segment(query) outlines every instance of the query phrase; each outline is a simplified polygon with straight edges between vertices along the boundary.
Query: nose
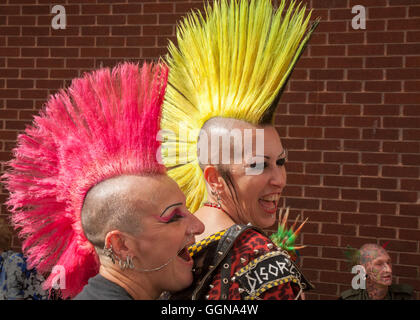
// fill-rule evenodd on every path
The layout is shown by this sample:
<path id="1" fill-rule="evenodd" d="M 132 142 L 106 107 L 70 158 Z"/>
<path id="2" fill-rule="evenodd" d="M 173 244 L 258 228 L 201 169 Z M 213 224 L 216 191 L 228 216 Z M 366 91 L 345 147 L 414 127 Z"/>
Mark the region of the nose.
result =
<path id="1" fill-rule="evenodd" d="M 286 186 L 287 175 L 286 170 L 284 165 L 280 167 L 276 167 L 273 171 L 273 173 L 270 181 L 271 185 L 282 189 Z"/>
<path id="2" fill-rule="evenodd" d="M 203 233 L 205 228 L 204 224 L 196 217 L 194 215 L 190 213 L 189 216 L 189 226 L 187 229 L 189 234 L 196 235 Z"/>
<path id="3" fill-rule="evenodd" d="M 391 273 L 392 273 L 392 267 L 389 263 L 385 263 L 385 271 Z"/>

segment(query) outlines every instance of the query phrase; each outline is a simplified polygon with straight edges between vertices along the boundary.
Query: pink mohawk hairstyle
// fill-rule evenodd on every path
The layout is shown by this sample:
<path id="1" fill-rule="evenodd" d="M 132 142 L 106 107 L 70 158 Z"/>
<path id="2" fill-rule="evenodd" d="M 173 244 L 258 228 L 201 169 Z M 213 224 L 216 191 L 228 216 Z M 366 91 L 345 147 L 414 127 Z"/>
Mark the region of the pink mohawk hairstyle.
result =
<path id="1" fill-rule="evenodd" d="M 165 174 L 165 168 L 157 158 L 160 145 L 157 136 L 160 126 L 161 109 L 167 84 L 168 68 L 162 64 L 145 64 L 140 68 L 138 64 L 124 63 L 112 69 L 106 68 L 86 74 L 81 78 L 73 80 L 68 90 L 62 90 L 50 98 L 45 107 L 23 134 L 19 135 L 13 158 L 8 164 L 11 168 L 1 177 L 11 195 L 7 203 L 12 214 L 11 220 L 15 228 L 20 228 L 19 236 L 23 239 L 23 251 L 27 255 L 29 267 L 36 267 L 40 273 L 51 272 L 56 265 L 64 267 L 66 283 L 61 289 L 64 298 L 73 297 L 79 293 L 90 278 L 99 272 L 99 260 L 92 244 L 88 242 L 81 225 L 81 212 L 85 196 L 90 189 L 101 181 L 124 174 L 146 175 Z M 44 289 L 52 289 L 56 275 L 53 271 L 44 283 Z"/>

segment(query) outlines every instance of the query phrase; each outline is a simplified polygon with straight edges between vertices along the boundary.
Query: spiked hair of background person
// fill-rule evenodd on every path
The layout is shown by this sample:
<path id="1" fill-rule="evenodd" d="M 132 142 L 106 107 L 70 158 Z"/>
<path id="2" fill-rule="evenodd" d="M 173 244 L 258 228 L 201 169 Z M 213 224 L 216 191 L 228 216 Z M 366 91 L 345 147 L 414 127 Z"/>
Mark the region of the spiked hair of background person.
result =
<path id="1" fill-rule="evenodd" d="M 177 182 L 187 198 L 187 205 L 191 212 L 195 212 L 203 203 L 207 197 L 203 173 L 200 168 L 197 153 L 197 148 L 199 133 L 205 122 L 214 117 L 221 117 L 239 119 L 255 125 L 269 124 L 273 123 L 274 113 L 285 86 L 317 23 L 308 28 L 311 13 L 305 16 L 305 7 L 292 1 L 286 9 L 286 1 L 282 0 L 278 9 L 274 9 L 270 0 L 251 1 L 247 0 L 217 0 L 205 7 L 205 17 L 198 11 L 190 13 L 180 24 L 177 30 L 178 48 L 171 42 L 167 59 L 170 70 L 162 117 L 162 128 L 173 134 L 165 137 L 162 146 L 163 161 L 170 170 L 168 174 Z"/>
<path id="2" fill-rule="evenodd" d="M 60 289 L 64 297 L 73 297 L 80 291 L 90 278 L 98 272 L 99 260 L 92 244 L 88 242 L 83 230 L 81 220 L 81 212 L 85 196 L 90 189 L 101 181 L 124 174 L 142 175 L 147 174 L 165 174 L 165 169 L 156 158 L 160 145 L 156 138 L 160 125 L 161 108 L 166 87 L 168 68 L 163 64 L 144 64 L 141 68 L 138 64 L 124 63 L 112 69 L 106 68 L 86 74 L 81 78 L 74 79 L 67 90 L 62 90 L 50 98 L 45 107 L 23 134 L 19 135 L 13 159 L 7 164 L 12 168 L 1 177 L 11 195 L 7 203 L 12 214 L 11 220 L 16 228 L 20 228 L 19 236 L 23 238 L 23 249 L 28 258 L 29 268 L 36 267 L 39 272 L 48 273 L 56 266 L 63 266 L 65 273 L 66 285 Z M 44 284 L 45 289 L 51 289 L 56 275 L 53 271 Z"/>

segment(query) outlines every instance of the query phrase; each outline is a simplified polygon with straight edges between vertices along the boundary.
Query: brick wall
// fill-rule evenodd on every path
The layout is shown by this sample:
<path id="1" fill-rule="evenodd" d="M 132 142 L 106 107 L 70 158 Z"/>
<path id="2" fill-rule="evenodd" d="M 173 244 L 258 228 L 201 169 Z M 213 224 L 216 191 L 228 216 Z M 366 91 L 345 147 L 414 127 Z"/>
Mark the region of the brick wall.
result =
<path id="1" fill-rule="evenodd" d="M 284 144 L 289 150 L 288 183 L 283 203 L 291 208 L 291 220 L 299 213 L 310 218 L 301 237 L 307 248 L 300 251 L 303 270 L 318 288 L 306 296 L 311 299 L 331 299 L 349 287 L 353 275 L 348 271 L 343 252 L 345 246 L 359 247 L 366 242 L 385 243 L 393 259 L 395 280 L 410 284 L 416 288 L 417 299 L 420 299 L 420 203 L 419 199 L 420 129 L 420 0 L 305 0 L 307 4 L 322 21 L 300 61 L 282 98 L 276 122 Z M 122 60 L 155 59 L 166 52 L 167 38 L 173 39 L 176 21 L 191 8 L 202 8 L 202 1 L 129 1 L 89 1 L 3 0 L 0 9 L 0 162 L 9 160 L 17 135 L 44 104 L 48 95 L 69 84 L 71 79 L 100 66 L 111 66 Z M 64 5 L 67 16 L 66 30 L 55 30 L 50 26 L 54 15 L 50 11 L 54 4 Z M 350 9 L 356 5 L 364 5 L 367 16 L 366 30 L 353 30 L 351 20 L 355 16 Z M 3 188 L 0 198 L 2 205 L 7 196 Z M 17 250 L 20 244 L 15 236 L 12 245 Z M 3 204 L 0 215 L 7 216 L 7 211 Z"/>

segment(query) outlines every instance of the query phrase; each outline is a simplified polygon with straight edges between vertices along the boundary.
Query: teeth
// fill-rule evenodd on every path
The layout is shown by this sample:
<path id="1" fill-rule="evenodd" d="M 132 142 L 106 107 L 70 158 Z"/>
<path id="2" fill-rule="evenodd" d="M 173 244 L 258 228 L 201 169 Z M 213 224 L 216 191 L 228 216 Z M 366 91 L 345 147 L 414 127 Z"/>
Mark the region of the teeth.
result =
<path id="1" fill-rule="evenodd" d="M 261 200 L 268 201 L 273 201 L 278 202 L 280 198 L 280 194 L 274 194 L 272 195 L 266 196 L 261 198 Z"/>

